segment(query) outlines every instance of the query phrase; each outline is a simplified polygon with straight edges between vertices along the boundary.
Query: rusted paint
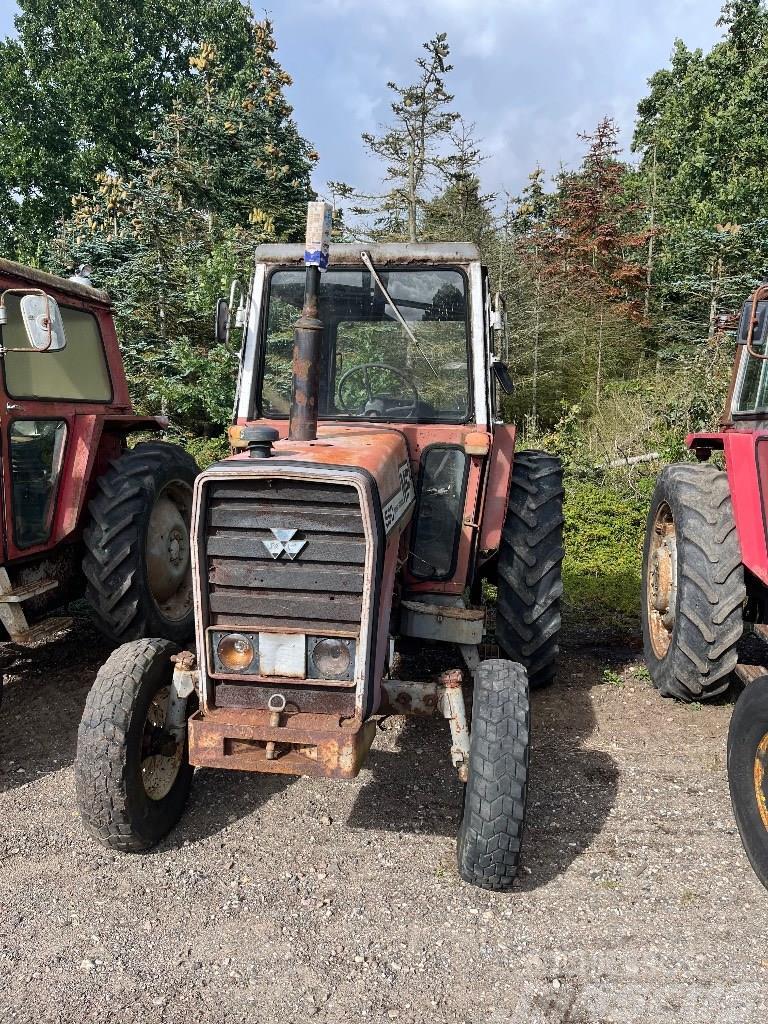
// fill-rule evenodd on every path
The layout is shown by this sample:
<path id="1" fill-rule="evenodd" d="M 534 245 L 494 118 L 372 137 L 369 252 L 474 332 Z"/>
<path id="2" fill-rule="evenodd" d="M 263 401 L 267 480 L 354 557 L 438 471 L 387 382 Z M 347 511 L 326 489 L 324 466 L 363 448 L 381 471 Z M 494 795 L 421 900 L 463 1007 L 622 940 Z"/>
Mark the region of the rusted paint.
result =
<path id="1" fill-rule="evenodd" d="M 337 778 L 354 778 L 359 772 L 375 735 L 376 728 L 374 720 L 361 725 L 357 720 L 348 723 L 328 715 L 283 714 L 281 726 L 271 724 L 273 712 L 235 709 L 215 709 L 204 715 L 199 711 L 189 719 L 189 761 L 196 766 Z M 271 743 L 274 757 L 267 757 L 267 745 Z"/>
<path id="2" fill-rule="evenodd" d="M 481 526 L 478 544 L 481 552 L 490 553 L 498 550 L 501 540 L 501 533 L 507 511 L 509 496 L 516 436 L 515 427 L 507 425 L 495 425 L 492 448 L 487 467 L 484 501 L 480 512 Z"/>

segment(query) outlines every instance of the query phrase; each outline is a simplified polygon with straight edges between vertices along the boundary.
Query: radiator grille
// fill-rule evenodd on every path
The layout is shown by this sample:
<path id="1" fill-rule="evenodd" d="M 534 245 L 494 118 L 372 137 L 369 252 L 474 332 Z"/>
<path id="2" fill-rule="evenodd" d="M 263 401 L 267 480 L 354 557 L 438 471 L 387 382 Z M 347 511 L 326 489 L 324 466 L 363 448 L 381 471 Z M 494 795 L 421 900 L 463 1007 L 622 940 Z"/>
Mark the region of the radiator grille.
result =
<path id="1" fill-rule="evenodd" d="M 364 528 L 357 492 L 349 486 L 292 480 L 258 479 L 211 483 L 208 494 L 205 550 L 208 576 L 210 624 L 263 628 L 292 627 L 310 632 L 331 631 L 360 632 L 365 556 Z M 273 559 L 267 545 L 277 540 L 272 530 L 296 530 L 294 540 L 306 542 L 292 561 L 285 553 Z"/>

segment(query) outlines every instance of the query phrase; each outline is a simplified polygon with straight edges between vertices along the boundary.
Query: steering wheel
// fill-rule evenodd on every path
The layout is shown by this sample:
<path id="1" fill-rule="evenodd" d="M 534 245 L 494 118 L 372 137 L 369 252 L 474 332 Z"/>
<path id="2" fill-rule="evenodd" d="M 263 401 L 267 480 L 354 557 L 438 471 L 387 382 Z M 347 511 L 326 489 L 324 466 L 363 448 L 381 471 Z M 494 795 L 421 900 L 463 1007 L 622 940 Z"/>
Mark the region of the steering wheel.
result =
<path id="1" fill-rule="evenodd" d="M 418 389 L 412 380 L 402 371 L 396 367 L 389 364 L 369 362 L 356 365 L 342 374 L 338 381 L 338 402 L 343 412 L 349 415 L 354 415 L 344 395 L 344 389 L 350 378 L 357 374 L 363 373 L 363 385 L 367 400 L 364 412 L 367 415 L 383 414 L 395 412 L 407 419 L 417 411 L 420 399 Z M 379 396 L 374 395 L 369 373 L 370 369 L 384 369 L 402 380 L 413 394 L 411 402 L 390 399 L 387 395 Z M 381 404 L 381 410 L 367 408 L 371 404 L 375 404 L 378 400 Z M 389 401 L 392 403 L 389 407 L 385 404 Z"/>

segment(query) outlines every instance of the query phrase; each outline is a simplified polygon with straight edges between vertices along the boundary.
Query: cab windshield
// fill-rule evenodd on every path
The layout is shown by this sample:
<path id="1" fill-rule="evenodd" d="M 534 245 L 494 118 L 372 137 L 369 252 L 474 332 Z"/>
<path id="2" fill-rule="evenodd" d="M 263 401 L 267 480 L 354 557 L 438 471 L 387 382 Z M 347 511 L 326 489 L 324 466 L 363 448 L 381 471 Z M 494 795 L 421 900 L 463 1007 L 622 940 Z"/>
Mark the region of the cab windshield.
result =
<path id="1" fill-rule="evenodd" d="M 319 404 L 319 415 L 324 418 L 402 421 L 461 422 L 469 416 L 468 324 L 465 279 L 460 271 L 451 269 L 377 270 L 382 283 L 410 331 L 401 325 L 396 313 L 367 269 L 332 269 L 322 275 L 319 298 L 319 316 L 323 324 Z M 304 302 L 305 270 L 276 270 L 269 279 L 266 331 L 264 341 L 261 398 L 261 415 L 281 418 L 289 414 L 291 396 L 293 329 Z"/>

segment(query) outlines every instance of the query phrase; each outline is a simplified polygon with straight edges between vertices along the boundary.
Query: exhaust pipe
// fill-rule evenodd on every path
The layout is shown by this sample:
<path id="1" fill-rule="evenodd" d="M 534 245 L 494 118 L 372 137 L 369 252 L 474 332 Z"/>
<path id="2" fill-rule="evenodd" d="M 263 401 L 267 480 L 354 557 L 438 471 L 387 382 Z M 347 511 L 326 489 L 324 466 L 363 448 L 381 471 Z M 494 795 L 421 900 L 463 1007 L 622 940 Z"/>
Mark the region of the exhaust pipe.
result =
<path id="1" fill-rule="evenodd" d="M 332 220 L 332 209 L 330 205 L 321 201 L 308 204 L 307 228 L 305 249 L 306 279 L 304 302 L 302 313 L 294 328 L 293 373 L 289 429 L 289 439 L 299 441 L 315 441 L 317 434 L 320 365 L 323 325 L 318 315 L 318 299 L 321 271 L 327 268 Z"/>

